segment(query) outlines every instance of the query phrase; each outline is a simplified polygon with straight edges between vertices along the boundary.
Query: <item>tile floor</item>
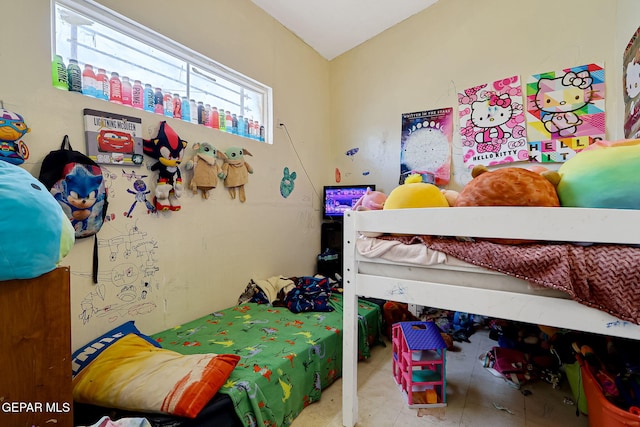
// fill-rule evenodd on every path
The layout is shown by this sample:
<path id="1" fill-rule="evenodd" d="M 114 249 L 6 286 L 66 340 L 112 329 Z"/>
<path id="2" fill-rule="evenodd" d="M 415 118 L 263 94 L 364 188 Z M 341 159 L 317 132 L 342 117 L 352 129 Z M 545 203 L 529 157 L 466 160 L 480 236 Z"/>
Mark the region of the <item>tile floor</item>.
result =
<path id="1" fill-rule="evenodd" d="M 523 386 L 522 389 L 530 390 L 531 394 L 526 396 L 486 370 L 477 358 L 497 343 L 488 337 L 489 331 L 481 330 L 470 337 L 471 343 L 455 343 L 461 350 L 447 352 L 447 407 L 435 409 L 409 409 L 392 377 L 391 346 L 388 342 L 386 347 L 376 346 L 371 359 L 358 363 L 359 415 L 358 427 L 411 427 L 415 426 L 516 427 L 588 427 L 588 418 L 584 415 L 576 416 L 576 406 L 564 402 L 565 397 L 573 399 L 568 383 L 564 380 L 560 389 L 553 389 L 550 384 L 542 381 Z M 341 395 L 343 383 L 339 380 L 323 392 L 321 400 L 307 407 L 292 423 L 292 427 L 342 427 Z M 494 403 L 510 410 L 512 414 L 494 407 Z"/>

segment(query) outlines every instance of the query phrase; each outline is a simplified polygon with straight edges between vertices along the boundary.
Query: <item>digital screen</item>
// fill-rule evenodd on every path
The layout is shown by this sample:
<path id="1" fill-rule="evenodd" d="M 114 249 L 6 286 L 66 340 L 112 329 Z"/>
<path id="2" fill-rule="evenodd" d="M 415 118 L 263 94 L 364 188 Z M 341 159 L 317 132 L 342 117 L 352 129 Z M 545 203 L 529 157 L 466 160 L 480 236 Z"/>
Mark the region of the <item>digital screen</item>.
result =
<path id="1" fill-rule="evenodd" d="M 366 193 L 367 188 L 375 191 L 375 185 L 357 185 L 353 186 L 324 186 L 324 219 L 339 219 L 343 217 L 345 211 L 353 208 L 358 200 Z"/>

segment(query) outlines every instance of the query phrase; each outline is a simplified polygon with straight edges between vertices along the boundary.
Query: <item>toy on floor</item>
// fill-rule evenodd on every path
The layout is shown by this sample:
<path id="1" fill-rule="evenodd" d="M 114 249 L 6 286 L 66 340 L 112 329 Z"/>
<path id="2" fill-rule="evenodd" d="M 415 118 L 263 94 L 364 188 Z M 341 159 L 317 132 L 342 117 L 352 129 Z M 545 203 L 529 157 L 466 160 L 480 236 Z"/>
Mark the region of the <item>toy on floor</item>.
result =
<path id="1" fill-rule="evenodd" d="M 192 191 L 196 195 L 199 189 L 203 199 L 208 199 L 210 190 L 215 188 L 218 183 L 218 176 L 221 170 L 217 162 L 217 149 L 209 143 L 204 142 L 194 144 L 193 149 L 196 153 L 192 159 L 185 163 L 186 170 L 193 170 L 193 175 L 189 187 Z"/>
<path id="2" fill-rule="evenodd" d="M 162 121 L 158 133 L 157 137 L 149 140 L 143 140 L 143 149 L 144 153 L 158 161 L 149 168 L 153 171 L 159 170 L 159 174 L 155 191 L 154 203 L 155 207 L 158 211 L 177 211 L 181 209 L 178 199 L 181 195 L 183 190 L 182 180 L 179 165 L 182 160 L 185 148 L 187 147 L 188 143 L 180 138 L 174 130 L 168 125 L 166 121 Z"/>
<path id="3" fill-rule="evenodd" d="M 236 188 L 240 202 L 245 202 L 246 199 L 244 186 L 248 183 L 248 175 L 253 173 L 253 168 L 244 160 L 245 155 L 253 156 L 248 150 L 240 147 L 231 147 L 223 152 L 218 150 L 218 157 L 223 159 L 222 171 L 218 174 L 219 178 L 224 180 L 224 184 L 227 188 L 232 199 L 236 199 Z"/>
<path id="4" fill-rule="evenodd" d="M 632 209 L 640 209 L 640 173 L 640 139 L 615 141 L 598 141 L 578 153 L 559 168 L 560 181 L 557 188 L 560 204 L 565 207 Z"/>
<path id="5" fill-rule="evenodd" d="M 19 114 L 0 108 L 0 160 L 16 165 L 22 164 L 29 156 L 29 151 L 27 145 L 20 139 L 31 130 L 26 124 L 22 116 Z"/>

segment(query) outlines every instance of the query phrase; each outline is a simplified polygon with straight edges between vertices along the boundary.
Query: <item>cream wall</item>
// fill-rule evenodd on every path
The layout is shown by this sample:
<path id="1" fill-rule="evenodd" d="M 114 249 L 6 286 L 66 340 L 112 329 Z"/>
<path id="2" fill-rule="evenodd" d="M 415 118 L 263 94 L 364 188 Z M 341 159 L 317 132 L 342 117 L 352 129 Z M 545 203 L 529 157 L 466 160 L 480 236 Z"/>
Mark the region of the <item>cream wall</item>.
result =
<path id="1" fill-rule="evenodd" d="M 453 106 L 457 118 L 457 93 L 467 88 L 515 75 L 526 83 L 527 75 L 595 62 L 602 62 L 605 66 L 606 92 L 607 138 L 622 139 L 622 50 L 640 23 L 640 2 L 632 0 L 605 1 L 589 0 L 542 0 L 533 2 L 520 0 L 441 0 L 435 5 L 395 26 L 369 41 L 331 61 L 331 126 L 333 162 L 351 182 L 374 182 L 387 193 L 398 185 L 402 113 Z M 452 180 L 449 188 L 458 189 L 471 178 L 462 163 L 458 123 L 456 119 L 454 131 Z M 345 151 L 357 146 L 361 150 L 352 159 L 345 156 Z M 368 176 L 362 178 L 362 171 L 371 171 Z"/>
<path id="2" fill-rule="evenodd" d="M 639 24 L 640 3 L 635 0 L 600 1 L 440 0 L 437 4 L 330 62 L 324 59 L 248 0 L 190 0 L 186 2 L 99 0 L 102 4 L 187 46 L 273 88 L 275 121 L 287 126 L 274 128 L 274 144 L 270 146 L 168 118 L 170 125 L 189 143 L 207 141 L 220 148 L 243 144 L 254 155 L 248 159 L 255 170 L 247 187 L 247 203 L 231 200 L 221 186 L 205 201 L 198 195 L 184 194 L 181 212 L 148 216 L 137 206 L 133 219 L 123 218 L 134 199 L 125 191 L 131 186 L 118 168 L 110 168 L 110 212 L 116 216 L 100 232 L 100 284 L 94 286 L 90 280 L 92 241 L 80 240 L 63 263 L 72 269 L 72 323 L 74 348 L 130 318 L 145 332 L 152 333 L 233 304 L 251 278 L 313 274 L 319 245 L 320 210 L 319 189 L 334 182 L 334 168 L 340 168 L 343 183 L 374 183 L 387 192 L 396 187 L 399 172 L 400 120 L 402 113 L 456 105 L 458 90 L 519 73 L 523 79 L 529 74 L 597 61 L 606 63 L 608 138 L 622 138 L 621 58 L 624 47 Z M 156 136 L 159 116 L 56 90 L 50 85 L 50 3 L 46 0 L 26 0 L 3 4 L 5 41 L 0 95 L 5 107 L 23 115 L 32 130 L 24 139 L 32 153 L 23 167 L 37 176 L 44 155 L 59 146 L 62 136 L 67 132 L 75 149 L 84 149 L 82 109 L 89 108 L 142 116 L 145 137 Z M 295 192 L 286 200 L 279 195 L 279 185 L 285 165 L 297 173 Z M 470 178 L 458 160 L 454 160 L 452 188 L 460 187 Z M 358 155 L 349 158 L 343 153 L 358 146 Z M 459 152 L 459 138 L 454 138 L 454 158 Z M 154 186 L 155 173 L 149 173 L 148 185 Z M 125 286 L 135 286 L 128 295 Z"/>
<path id="3" fill-rule="evenodd" d="M 168 122 L 188 142 L 209 142 L 221 149 L 240 144 L 254 155 L 247 159 L 255 171 L 246 187 L 247 201 L 231 200 L 226 190 L 220 185 L 208 201 L 188 192 L 181 198 L 182 211 L 148 216 L 142 206 L 135 207 L 131 220 L 123 216 L 134 200 L 125 190 L 132 188 L 118 167 L 109 167 L 110 213 L 115 217 L 100 230 L 100 277 L 98 286 L 90 281 L 92 239 L 78 240 L 70 255 L 62 263 L 71 266 L 73 349 L 128 319 L 133 319 L 144 332 L 153 333 L 235 303 L 250 279 L 315 274 L 315 258 L 320 249 L 321 204 L 315 189 L 322 187 L 327 173 L 322 166 L 329 163 L 328 129 L 329 93 L 329 63 L 249 0 L 190 0 L 186 2 L 102 0 L 104 5 L 274 89 L 274 116 L 287 126 L 292 142 L 282 127 L 275 128 L 273 146 L 168 118 Z M 24 139 L 32 154 L 23 167 L 37 177 L 43 157 L 51 150 L 58 148 L 64 134 L 69 134 L 73 148 L 84 151 L 82 109 L 91 108 L 141 117 L 146 139 L 157 134 L 160 116 L 54 89 L 51 85 L 50 3 L 46 0 L 26 0 L 18 2 L 4 2 L 2 9 L 4 42 L 0 94 L 5 108 L 21 113 L 32 130 Z M 293 195 L 286 199 L 280 195 L 279 187 L 285 165 L 297 173 Z M 139 173 L 148 175 L 147 184 L 153 188 L 157 175 L 142 166 Z M 183 176 L 190 177 L 183 166 Z M 191 156 L 188 147 L 185 160 Z M 149 165 L 156 161 L 145 158 Z"/>

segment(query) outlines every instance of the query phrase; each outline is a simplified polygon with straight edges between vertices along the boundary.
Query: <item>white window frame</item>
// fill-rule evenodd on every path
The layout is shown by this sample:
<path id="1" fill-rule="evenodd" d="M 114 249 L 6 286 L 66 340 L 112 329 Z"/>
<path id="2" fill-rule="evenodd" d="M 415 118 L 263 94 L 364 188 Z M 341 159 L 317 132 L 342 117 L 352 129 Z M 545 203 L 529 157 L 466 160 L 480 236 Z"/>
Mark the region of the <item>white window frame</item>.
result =
<path id="1" fill-rule="evenodd" d="M 264 128 L 264 142 L 269 144 L 273 143 L 273 105 L 272 88 L 246 76 L 207 57 L 112 10 L 92 0 L 51 0 L 51 11 L 52 31 L 51 46 L 52 56 L 56 54 L 56 15 L 55 6 L 58 4 L 88 18 L 122 33 L 138 41 L 187 63 L 192 66 L 187 68 L 197 67 L 209 74 L 220 77 L 240 86 L 256 92 L 262 95 L 262 113 L 259 119 Z M 189 88 L 189 78 L 188 73 L 185 82 Z"/>

